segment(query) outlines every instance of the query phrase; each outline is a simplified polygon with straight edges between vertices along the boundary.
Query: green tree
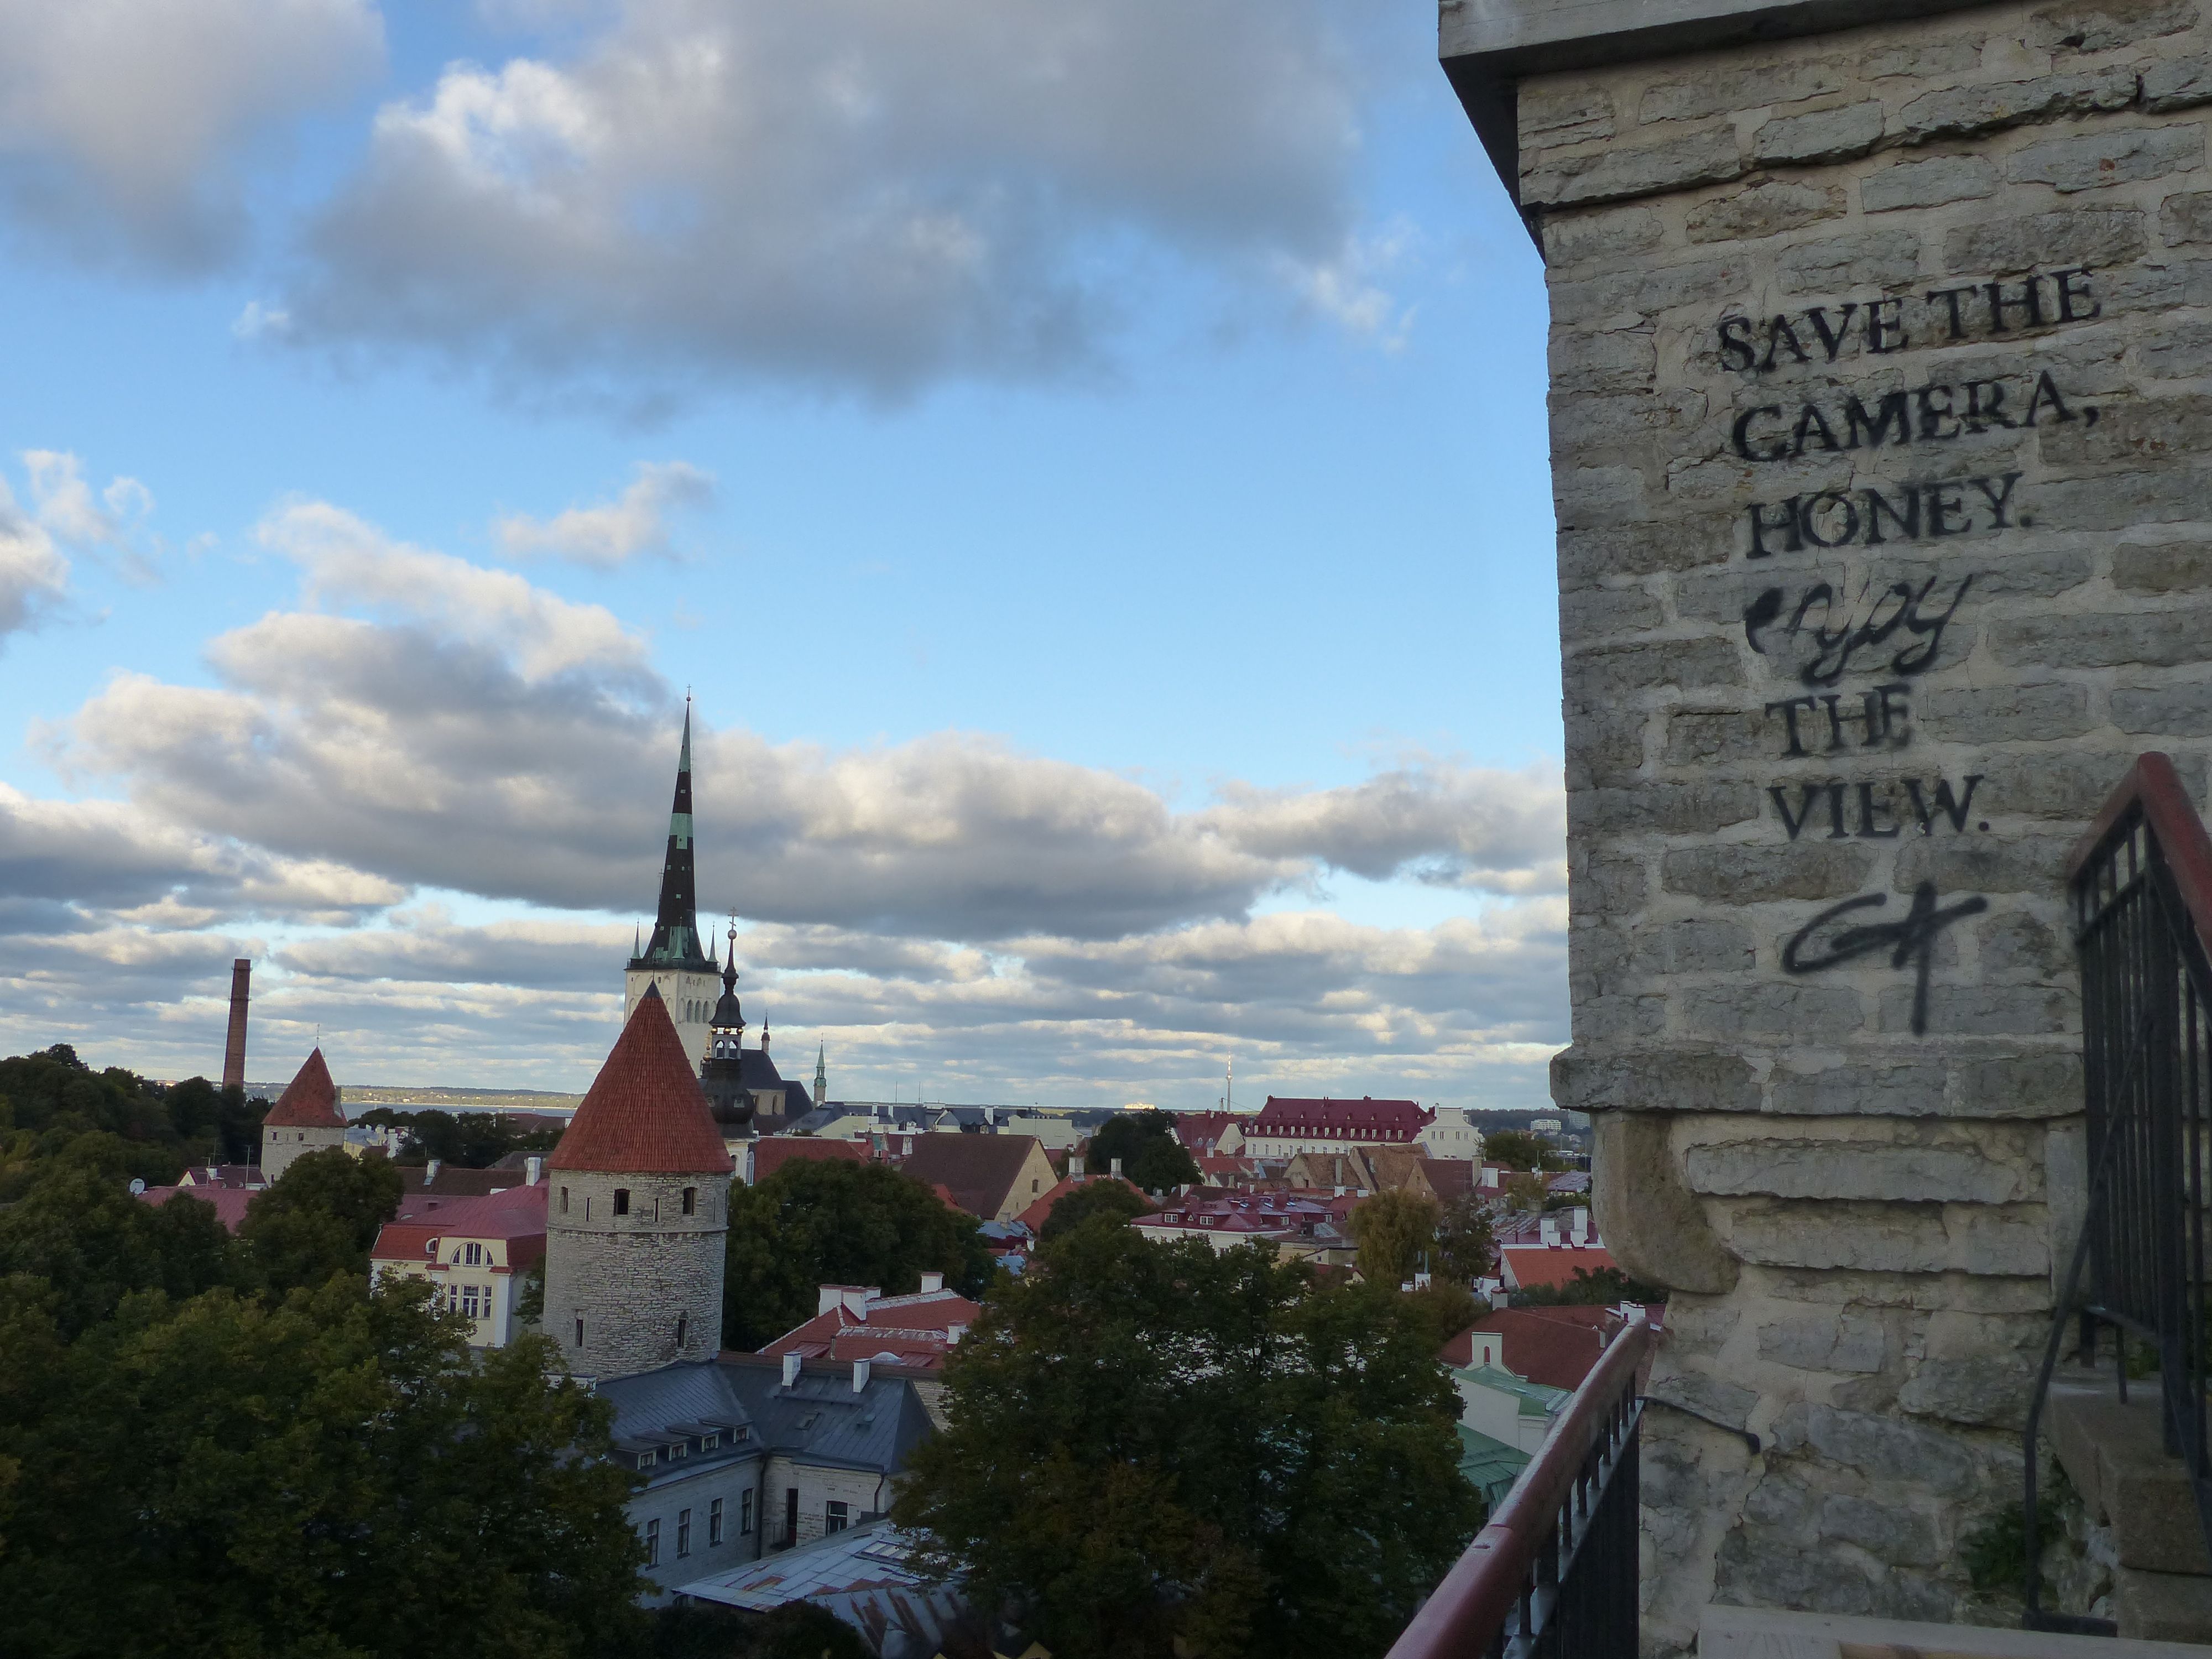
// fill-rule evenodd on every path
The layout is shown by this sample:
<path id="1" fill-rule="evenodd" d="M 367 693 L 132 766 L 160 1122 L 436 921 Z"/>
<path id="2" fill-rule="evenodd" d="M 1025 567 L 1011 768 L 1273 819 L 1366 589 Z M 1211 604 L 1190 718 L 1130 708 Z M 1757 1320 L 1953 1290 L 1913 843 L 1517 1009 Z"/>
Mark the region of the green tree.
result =
<path id="1" fill-rule="evenodd" d="M 875 1285 L 890 1295 L 915 1291 L 922 1270 L 942 1271 L 949 1287 L 980 1297 L 997 1270 L 973 1218 L 947 1206 L 925 1185 L 884 1165 L 838 1160 L 793 1158 L 757 1185 L 731 1188 L 724 1316 L 725 1340 L 732 1346 L 757 1350 L 816 1313 L 821 1283 Z"/>
<path id="2" fill-rule="evenodd" d="M 404 1176 L 379 1153 L 356 1159 L 343 1149 L 331 1148 L 297 1158 L 274 1184 L 252 1200 L 238 1235 L 263 1283 L 273 1291 L 319 1285 L 335 1273 L 366 1279 L 370 1252 L 380 1226 L 395 1214 L 404 1190 Z"/>
<path id="3" fill-rule="evenodd" d="M 933 1562 L 963 1568 L 978 1606 L 1010 1605 L 1062 1659 L 1163 1659 L 1172 1651 L 1216 1659 L 1249 1652 L 1280 1659 L 1332 1659 L 1384 1650 L 1478 1525 L 1480 1500 L 1457 1473 L 1456 1400 L 1436 1357 L 1430 1326 L 1394 1291 L 1317 1278 L 1255 1246 L 1218 1255 L 1200 1243 L 1155 1246 L 1127 1228 L 1080 1227 L 1041 1250 L 1030 1273 L 1001 1285 L 946 1370 L 948 1427 L 917 1449 L 893 1517 L 923 1532 Z"/>
<path id="4" fill-rule="evenodd" d="M 229 1281 L 233 1273 L 228 1238 L 211 1206 L 182 1194 L 157 1208 L 128 1192 L 129 1148 L 113 1135 L 94 1133 L 74 1136 L 57 1156 L 37 1162 L 25 1197 L 0 1210 L 0 1275 L 22 1275 L 52 1297 L 54 1324 L 69 1339 L 112 1316 L 122 1299 L 134 1292 L 155 1290 L 179 1299 Z"/>
<path id="5" fill-rule="evenodd" d="M 1530 1286 L 1510 1292 L 1508 1304 L 1515 1307 L 1554 1305 L 1610 1306 L 1624 1302 L 1648 1304 L 1665 1302 L 1669 1295 L 1666 1287 L 1637 1280 L 1619 1267 L 1602 1267 L 1595 1270 L 1577 1267 L 1571 1280 L 1564 1285 Z"/>
<path id="6" fill-rule="evenodd" d="M 491 1112 L 452 1112 L 439 1108 L 407 1111 L 377 1106 L 361 1114 L 357 1121 L 366 1125 L 399 1129 L 405 1138 L 397 1163 L 417 1167 L 434 1158 L 453 1167 L 490 1168 L 514 1152 L 549 1151 L 559 1139 L 558 1129 L 521 1127 L 506 1114 Z"/>
<path id="7" fill-rule="evenodd" d="M 1103 1124 L 1091 1139 L 1086 1154 L 1086 1170 L 1101 1175 L 1111 1173 L 1114 1159 L 1120 1158 L 1123 1176 L 1147 1192 L 1165 1192 L 1200 1181 L 1200 1173 L 1187 1150 L 1174 1137 L 1175 1119 L 1172 1114 L 1150 1110 L 1120 1114 Z"/>
<path id="8" fill-rule="evenodd" d="M 1566 1167 L 1550 1143 L 1530 1131 L 1501 1130 L 1485 1137 L 1484 1155 L 1486 1161 L 1516 1170 L 1557 1172 Z"/>
<path id="9" fill-rule="evenodd" d="M 1362 1202 L 1350 1213 L 1350 1229 L 1358 1244 L 1358 1266 L 1362 1275 L 1373 1284 L 1395 1290 L 1413 1279 L 1425 1251 L 1433 1258 L 1440 1211 L 1433 1200 L 1400 1188 L 1378 1193 Z"/>
<path id="10" fill-rule="evenodd" d="M 1436 1267 L 1438 1275 L 1464 1285 L 1492 1274 L 1496 1253 L 1493 1225 L 1485 1200 L 1475 1193 L 1460 1195 L 1444 1206 L 1436 1231 Z"/>
<path id="11" fill-rule="evenodd" d="M 337 1279 L 271 1306 L 215 1290 L 177 1307 L 154 1295 L 129 1299 L 116 1319 L 64 1347 L 38 1297 L 18 1279 L 0 1288 L 0 1455 L 40 1474 L 16 1486 L 0 1577 L 11 1634 L 57 1659 L 137 1650 L 159 1630 L 163 1652 L 183 1656 L 425 1656 L 430 1659 L 532 1654 L 580 1658 L 635 1642 L 640 1548 L 622 1510 L 637 1477 L 607 1461 L 609 1409 L 580 1387 L 560 1381 L 550 1345 L 528 1337 L 505 1349 L 472 1354 L 457 1320 L 431 1311 L 428 1287 L 412 1284 L 372 1295 L 364 1283 Z"/>
<path id="12" fill-rule="evenodd" d="M 1402 1298 L 1425 1323 L 1434 1340 L 1434 1346 L 1439 1350 L 1452 1337 L 1467 1329 L 1490 1311 L 1490 1307 L 1462 1284 L 1437 1277 L 1426 1288 L 1402 1294 Z"/>
<path id="13" fill-rule="evenodd" d="M 1054 1202 L 1040 1231 L 1040 1243 L 1048 1243 L 1097 1217 L 1105 1216 L 1118 1225 L 1152 1211 L 1152 1205 L 1129 1185 L 1109 1178 L 1087 1182 L 1068 1191 Z"/>

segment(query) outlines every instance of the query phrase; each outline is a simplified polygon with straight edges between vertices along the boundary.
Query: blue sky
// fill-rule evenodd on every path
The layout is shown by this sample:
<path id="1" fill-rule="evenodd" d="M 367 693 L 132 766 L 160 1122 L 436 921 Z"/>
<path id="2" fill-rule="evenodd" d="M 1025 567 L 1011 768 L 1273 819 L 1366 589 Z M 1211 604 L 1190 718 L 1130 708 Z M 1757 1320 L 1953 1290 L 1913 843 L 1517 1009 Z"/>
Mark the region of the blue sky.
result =
<path id="1" fill-rule="evenodd" d="M 24 7 L 25 76 L 0 101 L 0 313 L 12 320 L 0 404 L 12 506 L 0 550 L 0 926 L 11 934 L 0 1034 L 173 1076 L 216 1065 L 228 958 L 258 959 L 254 1075 L 284 1076 L 319 1029 L 341 1079 L 580 1087 L 611 1037 L 629 922 L 650 914 L 675 727 L 687 687 L 697 697 L 702 908 L 738 911 L 748 1000 L 793 1049 L 827 1042 L 836 1093 L 1211 1105 L 1232 1053 L 1241 1092 L 1408 1092 L 1456 1104 L 1532 1105 L 1565 1024 L 1557 654 L 1542 400 L 1540 270 L 1436 65 L 1427 9 L 1229 0 L 839 0 L 817 6 L 487 0 L 475 8 L 327 0 L 97 0 L 64 17 Z"/>

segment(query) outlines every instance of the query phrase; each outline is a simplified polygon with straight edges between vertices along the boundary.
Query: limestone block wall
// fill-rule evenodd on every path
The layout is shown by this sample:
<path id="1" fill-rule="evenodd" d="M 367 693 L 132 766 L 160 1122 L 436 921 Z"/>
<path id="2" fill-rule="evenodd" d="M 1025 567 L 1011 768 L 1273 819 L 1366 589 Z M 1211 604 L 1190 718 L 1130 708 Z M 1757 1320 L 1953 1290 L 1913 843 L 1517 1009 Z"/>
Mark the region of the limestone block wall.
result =
<path id="1" fill-rule="evenodd" d="M 1647 1630 L 1658 1650 L 1686 1647 L 1704 1601 L 1983 1620 L 1957 1555 L 1960 1537 L 2019 1492 L 2017 1425 L 2081 1191 L 2077 996 L 2062 889 L 2063 854 L 2137 751 L 2166 749 L 2201 799 L 2212 746 L 2212 23 L 2192 0 L 2002 4 L 1820 36 L 1523 80 L 1519 88 L 1522 185 L 1547 260 L 1571 859 L 1573 1043 L 1553 1069 L 1558 1103 L 1596 1114 L 1598 1219 L 1629 1267 L 1680 1288 L 1655 1389 L 1763 1437 L 1760 1454 L 1678 1412 L 1655 1411 L 1646 1428 Z"/>
<path id="2" fill-rule="evenodd" d="M 550 1172 L 544 1328 L 574 1375 L 600 1379 L 634 1374 L 675 1362 L 711 1359 L 720 1348 L 729 1180 L 726 1175 L 659 1176 L 554 1170 Z M 691 1215 L 682 1211 L 685 1189 L 693 1194 Z M 617 1193 L 627 1194 L 626 1213 L 617 1214 Z"/>

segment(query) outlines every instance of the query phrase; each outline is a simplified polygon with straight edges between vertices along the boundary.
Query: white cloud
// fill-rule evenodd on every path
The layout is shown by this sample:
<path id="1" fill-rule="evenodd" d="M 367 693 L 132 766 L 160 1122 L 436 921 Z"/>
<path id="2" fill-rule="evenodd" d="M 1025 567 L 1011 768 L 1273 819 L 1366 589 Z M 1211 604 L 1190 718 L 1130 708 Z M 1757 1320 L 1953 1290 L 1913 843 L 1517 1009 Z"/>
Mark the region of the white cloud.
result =
<path id="1" fill-rule="evenodd" d="M 28 450 L 22 454 L 39 522 L 66 542 L 88 547 L 123 545 L 129 532 L 154 509 L 153 495 L 139 480 L 118 475 L 97 496 L 82 474 L 80 457 L 66 452 Z"/>
<path id="2" fill-rule="evenodd" d="M 428 94 L 380 111 L 363 171 L 328 207 L 310 237 L 311 270 L 283 302 L 301 337 L 336 344 L 376 340 L 421 346 L 507 374 L 686 387 L 761 377 L 896 397 L 946 375 L 1027 379 L 1095 365 L 1133 307 L 1121 298 L 1132 276 L 1163 254 L 1245 289 L 1285 280 L 1351 325 L 1372 331 L 1389 310 L 1371 285 L 1328 276 L 1354 247 L 1355 79 L 1334 10 L 1322 0 L 941 0 L 922 8 L 901 0 L 630 0 L 572 56 L 449 66 Z"/>
<path id="3" fill-rule="evenodd" d="M 382 62 L 382 21 L 368 0 L 0 0 L 0 205 L 20 228 L 84 258 L 143 261 L 174 270 L 203 270 L 232 256 L 246 233 L 240 180 L 254 140 L 361 81 Z"/>
<path id="4" fill-rule="evenodd" d="M 671 550 L 668 520 L 673 510 L 705 506 L 714 496 L 713 476 L 684 462 L 640 463 L 634 480 L 617 499 L 586 507 L 571 507 L 544 521 L 523 514 L 504 516 L 495 523 L 495 538 L 509 556 L 550 556 L 608 569 L 643 554 L 665 555 Z"/>
<path id="5" fill-rule="evenodd" d="M 44 607 L 59 599 L 66 589 L 70 565 L 54 547 L 52 537 L 44 526 L 23 514 L 3 481 L 0 481 L 0 642 L 9 634 L 32 627 Z"/>

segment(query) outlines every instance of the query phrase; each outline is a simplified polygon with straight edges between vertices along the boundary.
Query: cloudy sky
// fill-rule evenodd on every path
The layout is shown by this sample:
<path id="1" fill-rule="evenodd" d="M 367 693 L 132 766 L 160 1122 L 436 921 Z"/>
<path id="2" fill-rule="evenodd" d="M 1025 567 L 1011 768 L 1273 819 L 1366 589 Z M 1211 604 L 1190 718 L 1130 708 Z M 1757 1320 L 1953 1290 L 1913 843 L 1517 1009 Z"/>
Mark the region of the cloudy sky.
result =
<path id="1" fill-rule="evenodd" d="M 176 1077 L 218 1068 L 229 960 L 255 958 L 254 1078 L 288 1077 L 319 1031 L 341 1081 L 580 1089 L 612 1040 L 634 925 L 651 916 L 684 698 L 695 696 L 702 920 L 735 912 L 746 1006 L 799 1074 L 824 1041 L 837 1095 L 1211 1107 L 1233 1055 L 1239 1092 L 1409 1093 L 1458 1105 L 1534 1105 L 1565 1027 L 1563 820 L 1538 266 L 1437 68 L 1427 0 L 0 0 L 0 1039 Z"/>

